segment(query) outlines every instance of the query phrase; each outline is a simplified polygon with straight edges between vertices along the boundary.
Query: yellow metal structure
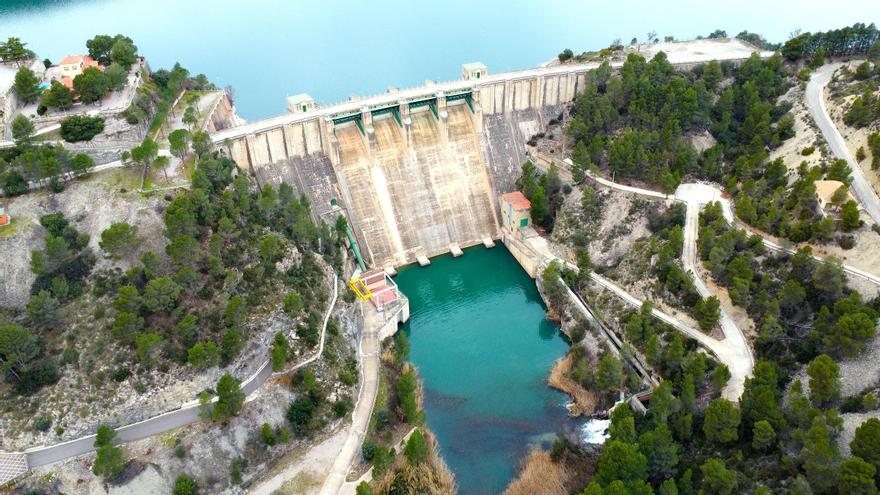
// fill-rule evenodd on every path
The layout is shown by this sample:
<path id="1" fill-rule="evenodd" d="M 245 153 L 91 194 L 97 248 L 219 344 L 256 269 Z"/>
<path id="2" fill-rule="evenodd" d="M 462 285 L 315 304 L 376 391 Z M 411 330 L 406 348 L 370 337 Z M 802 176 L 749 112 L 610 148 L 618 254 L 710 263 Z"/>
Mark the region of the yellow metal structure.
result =
<path id="1" fill-rule="evenodd" d="M 348 285 L 354 292 L 358 298 L 362 300 L 366 300 L 370 299 L 373 295 L 370 290 L 360 277 L 355 277 L 349 281 Z"/>

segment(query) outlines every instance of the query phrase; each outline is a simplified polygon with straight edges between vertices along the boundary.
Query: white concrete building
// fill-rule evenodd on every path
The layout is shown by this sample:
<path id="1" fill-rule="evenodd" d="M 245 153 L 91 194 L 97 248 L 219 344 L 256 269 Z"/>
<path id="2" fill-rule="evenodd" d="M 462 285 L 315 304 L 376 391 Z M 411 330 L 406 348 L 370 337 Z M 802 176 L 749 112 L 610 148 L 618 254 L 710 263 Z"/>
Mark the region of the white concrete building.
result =
<path id="1" fill-rule="evenodd" d="M 287 97 L 287 109 L 289 113 L 305 113 L 316 109 L 317 105 L 312 97 L 306 93 L 302 93 Z"/>
<path id="2" fill-rule="evenodd" d="M 487 66 L 480 62 L 474 62 L 470 63 L 462 64 L 461 79 L 464 80 L 471 80 L 485 78 L 488 74 Z"/>

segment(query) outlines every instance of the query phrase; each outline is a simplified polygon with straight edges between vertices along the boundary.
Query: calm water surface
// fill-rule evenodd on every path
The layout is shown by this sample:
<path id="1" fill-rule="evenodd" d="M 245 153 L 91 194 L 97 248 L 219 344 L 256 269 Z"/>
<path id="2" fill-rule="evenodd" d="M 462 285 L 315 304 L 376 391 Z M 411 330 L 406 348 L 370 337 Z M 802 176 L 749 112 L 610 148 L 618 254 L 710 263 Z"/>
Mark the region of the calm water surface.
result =
<path id="1" fill-rule="evenodd" d="M 495 72 L 535 66 L 551 58 L 567 46 L 578 52 L 606 47 L 614 39 L 645 38 L 649 30 L 686 40 L 721 27 L 732 35 L 744 29 L 761 33 L 772 40 L 784 40 L 792 29 L 821 30 L 859 22 L 880 21 L 880 1 L 836 0 L 830 9 L 828 2 L 816 0 L 766 2 L 762 0 L 745 0 L 724 2 L 635 0 L 627 3 L 623 11 L 619 2 L 587 0 L 445 0 L 441 2 L 397 0 L 0 0 L 0 38 L 19 36 L 42 57 L 56 61 L 66 55 L 85 51 L 84 42 L 96 34 L 124 33 L 132 37 L 154 67 L 169 67 L 178 61 L 194 73 L 205 73 L 214 82 L 235 87 L 238 112 L 246 119 L 258 119 L 285 112 L 284 96 L 307 91 L 320 103 L 340 101 L 352 94 L 368 95 L 382 92 L 390 86 L 411 87 L 430 79 L 440 81 L 458 78 L 461 63 L 480 60 Z"/>
<path id="2" fill-rule="evenodd" d="M 442 455 L 456 476 L 461 494 L 499 494 L 515 474 L 519 462 L 532 444 L 551 441 L 555 432 L 574 427 L 575 422 L 567 418 L 566 396 L 546 387 L 546 379 L 554 361 L 565 354 L 568 347 L 555 324 L 546 319 L 545 309 L 535 285 L 505 248 L 501 245 L 489 250 L 479 247 L 466 250 L 462 257 L 445 256 L 434 259 L 429 267 L 404 269 L 395 279 L 411 302 L 411 319 L 405 327 L 411 341 L 411 360 L 418 367 L 425 390 L 425 407 L 428 425 L 438 436 Z"/>

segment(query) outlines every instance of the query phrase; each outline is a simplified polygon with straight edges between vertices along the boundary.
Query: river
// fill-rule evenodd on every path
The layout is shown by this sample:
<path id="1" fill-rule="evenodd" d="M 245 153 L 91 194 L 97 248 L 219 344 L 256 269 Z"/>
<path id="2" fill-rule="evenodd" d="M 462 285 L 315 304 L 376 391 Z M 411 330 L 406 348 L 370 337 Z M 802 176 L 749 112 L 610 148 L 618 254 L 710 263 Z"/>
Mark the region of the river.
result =
<path id="1" fill-rule="evenodd" d="M 718 27 L 733 35 L 744 29 L 764 34 L 768 39 L 781 41 L 794 29 L 819 30 L 879 19 L 877 3 L 854 0 L 837 0 L 832 8 L 817 0 L 768 2 L 757 0 L 707 3 L 699 1 L 629 2 L 623 12 L 619 3 L 576 0 L 523 1 L 519 0 L 425 2 L 402 0 L 347 1 L 335 0 L 0 0 L 0 38 L 19 36 L 41 57 L 56 61 L 65 55 L 85 52 L 84 42 L 96 34 L 124 33 L 132 38 L 154 67 L 169 67 L 178 61 L 193 73 L 204 73 L 219 86 L 233 86 L 238 113 L 249 121 L 285 112 L 285 96 L 306 91 L 320 104 L 343 100 L 352 94 L 367 95 L 385 91 L 389 86 L 412 87 L 430 79 L 438 81 L 457 79 L 462 62 L 481 61 L 493 72 L 532 67 L 546 61 L 568 46 L 578 52 L 606 47 L 614 38 L 643 40 L 649 31 L 684 39 L 707 34 Z"/>
<path id="2" fill-rule="evenodd" d="M 579 424 L 567 417 L 565 395 L 548 388 L 546 381 L 554 361 L 564 355 L 568 346 L 555 324 L 547 319 L 545 308 L 534 283 L 501 244 L 492 249 L 477 247 L 469 249 L 459 259 L 448 255 L 433 259 L 429 268 L 412 267 L 402 270 L 395 280 L 410 300 L 411 318 L 404 328 L 411 341 L 411 361 L 418 367 L 424 388 L 427 425 L 437 434 L 442 455 L 456 477 L 460 493 L 466 495 L 500 493 L 514 476 L 521 460 L 531 445 L 542 443 L 546 447 L 558 431 L 575 428 Z"/>

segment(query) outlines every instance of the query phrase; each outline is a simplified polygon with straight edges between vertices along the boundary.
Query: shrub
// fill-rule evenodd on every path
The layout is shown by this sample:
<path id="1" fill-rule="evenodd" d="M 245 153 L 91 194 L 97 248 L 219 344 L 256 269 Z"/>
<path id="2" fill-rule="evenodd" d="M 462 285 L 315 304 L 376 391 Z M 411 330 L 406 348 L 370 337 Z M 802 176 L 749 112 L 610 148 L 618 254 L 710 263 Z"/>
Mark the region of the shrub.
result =
<path id="1" fill-rule="evenodd" d="M 194 480 L 190 477 L 184 474 L 181 474 L 176 477 L 174 488 L 173 495 L 195 495 L 197 492 L 197 486 Z"/>
<path id="2" fill-rule="evenodd" d="M 117 441 L 117 434 L 115 430 L 105 425 L 102 425 L 98 428 L 94 445 L 97 449 L 97 455 L 92 470 L 95 475 L 101 476 L 107 479 L 111 479 L 121 474 L 127 464 L 121 448 L 114 445 Z"/>
<path id="3" fill-rule="evenodd" d="M 112 380 L 116 382 L 121 382 L 125 380 L 132 375 L 130 369 L 121 367 L 114 370 L 111 375 Z"/>
<path id="4" fill-rule="evenodd" d="M 420 429 L 416 429 L 411 435 L 405 446 L 404 451 L 405 456 L 408 462 L 414 465 L 423 463 L 427 460 L 428 454 L 428 446 L 424 435 Z"/>
<path id="5" fill-rule="evenodd" d="M 573 344 L 576 344 L 582 341 L 586 333 L 585 326 L 579 322 L 579 323 L 571 327 L 570 332 L 570 338 Z"/>
<path id="6" fill-rule="evenodd" d="M 396 451 L 392 448 L 388 448 L 378 447 L 374 458 L 373 471 L 374 476 L 377 477 L 381 476 L 392 464 L 396 456 Z"/>
<path id="7" fill-rule="evenodd" d="M 307 397 L 300 397 L 291 403 L 288 409 L 286 417 L 291 424 L 296 433 L 302 435 L 307 434 L 310 430 L 310 425 L 317 405 Z"/>
<path id="8" fill-rule="evenodd" d="M 392 417 L 390 411 L 386 409 L 382 409 L 376 412 L 376 426 L 379 431 L 387 427 L 391 424 Z"/>
<path id="9" fill-rule="evenodd" d="M 291 437 L 291 433 L 289 427 L 284 426 L 278 429 L 278 441 L 281 443 L 285 443 L 289 442 Z"/>
<path id="10" fill-rule="evenodd" d="M 558 60 L 561 62 L 565 62 L 573 58 L 574 55 L 572 50 L 567 48 L 562 51 L 562 52 L 558 54 Z"/>
<path id="11" fill-rule="evenodd" d="M 230 464 L 230 483 L 234 485 L 238 485 L 242 483 L 242 473 L 243 469 L 247 466 L 247 459 L 240 457 L 232 460 Z"/>
<path id="12" fill-rule="evenodd" d="M 42 432 L 48 431 L 51 426 L 51 419 L 42 417 L 35 421 L 34 426 L 35 429 Z"/>
<path id="13" fill-rule="evenodd" d="M 364 460 L 368 462 L 372 461 L 375 456 L 377 452 L 377 446 L 370 441 L 366 441 L 362 446 L 361 453 Z"/>
<path id="14" fill-rule="evenodd" d="M 261 436 L 263 443 L 269 446 L 274 446 L 276 443 L 276 437 L 274 431 L 269 423 L 263 423 L 261 430 Z"/>
<path id="15" fill-rule="evenodd" d="M 284 311 L 291 317 L 296 317 L 301 312 L 303 308 L 303 304 L 302 297 L 298 294 L 294 292 L 290 292 L 285 298 L 283 306 Z"/>
<path id="16" fill-rule="evenodd" d="M 73 115 L 62 120 L 60 132 L 63 139 L 68 142 L 89 141 L 104 130 L 104 119 L 100 117 L 92 117 L 85 115 Z"/>
<path id="17" fill-rule="evenodd" d="M 839 236 L 837 240 L 840 247 L 846 250 L 852 249 L 855 245 L 855 240 L 854 236 L 848 235 Z"/>
<path id="18" fill-rule="evenodd" d="M 806 156 L 810 155 L 815 151 L 815 147 L 813 146 L 809 146 L 802 149 L 801 154 L 802 156 Z"/>
<path id="19" fill-rule="evenodd" d="M 343 384 L 347 386 L 351 386 L 355 385 L 358 381 L 357 374 L 352 372 L 348 370 L 342 370 L 339 375 L 339 379 Z"/>
<path id="20" fill-rule="evenodd" d="M 422 420 L 423 415 L 418 406 L 418 384 L 415 375 L 411 371 L 403 374 L 397 384 L 397 394 L 401 409 L 407 422 L 414 424 L 420 424 Z"/>
<path id="21" fill-rule="evenodd" d="M 24 395 L 31 394 L 40 389 L 42 386 L 54 384 L 59 380 L 60 376 L 54 362 L 45 361 L 29 367 L 26 371 L 20 373 L 20 379 L 16 382 L 15 387 L 17 392 Z"/>
<path id="22" fill-rule="evenodd" d="M 353 405 L 349 398 L 345 398 L 335 401 L 332 407 L 336 417 L 341 418 L 348 412 L 352 409 Z"/>

